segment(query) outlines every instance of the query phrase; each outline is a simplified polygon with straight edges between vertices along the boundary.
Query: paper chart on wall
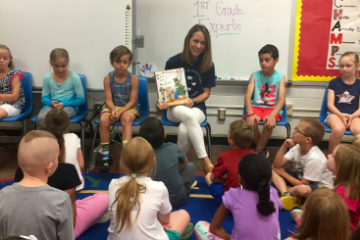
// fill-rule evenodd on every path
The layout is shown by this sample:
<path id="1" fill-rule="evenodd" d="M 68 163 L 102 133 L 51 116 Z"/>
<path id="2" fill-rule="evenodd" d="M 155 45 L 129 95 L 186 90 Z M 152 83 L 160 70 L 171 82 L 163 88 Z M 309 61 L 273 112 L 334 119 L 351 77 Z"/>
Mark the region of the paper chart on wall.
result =
<path id="1" fill-rule="evenodd" d="M 360 54 L 360 0 L 319 0 L 315 1 L 311 0 L 299 0 L 297 4 L 294 43 L 292 80 L 297 81 L 329 81 L 333 78 L 340 75 L 338 67 L 338 61 L 341 55 L 347 51 L 355 52 Z"/>
<path id="2" fill-rule="evenodd" d="M 327 69 L 339 69 L 338 65 L 339 59 L 342 54 L 346 52 L 355 52 L 360 55 L 360 0 L 346 0 L 344 1 L 334 1 L 332 9 L 332 14 L 330 36 L 329 48 L 328 53 L 327 63 L 326 65 Z"/>

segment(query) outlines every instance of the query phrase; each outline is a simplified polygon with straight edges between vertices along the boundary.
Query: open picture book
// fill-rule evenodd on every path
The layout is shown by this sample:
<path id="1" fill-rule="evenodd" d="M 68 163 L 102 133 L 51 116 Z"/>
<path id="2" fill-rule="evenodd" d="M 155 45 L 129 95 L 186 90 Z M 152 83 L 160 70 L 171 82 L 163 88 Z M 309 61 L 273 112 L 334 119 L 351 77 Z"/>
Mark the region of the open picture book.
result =
<path id="1" fill-rule="evenodd" d="M 161 71 L 156 71 L 155 74 L 156 83 L 159 102 L 168 102 L 169 106 L 180 105 L 186 103 L 189 99 L 185 74 L 185 70 L 182 68 L 173 69 Z"/>

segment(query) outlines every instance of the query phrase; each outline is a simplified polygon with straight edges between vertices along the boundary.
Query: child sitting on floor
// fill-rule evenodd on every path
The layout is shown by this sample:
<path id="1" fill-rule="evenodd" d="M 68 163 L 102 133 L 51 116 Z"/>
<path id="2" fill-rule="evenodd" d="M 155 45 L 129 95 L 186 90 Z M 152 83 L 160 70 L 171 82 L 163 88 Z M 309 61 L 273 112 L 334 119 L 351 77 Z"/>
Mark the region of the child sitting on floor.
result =
<path id="1" fill-rule="evenodd" d="M 83 175 L 81 170 L 84 166 L 84 160 L 82 151 L 80 143 L 80 139 L 77 135 L 73 133 L 69 133 L 70 128 L 71 126 L 70 119 L 67 113 L 63 109 L 59 108 L 54 108 L 49 111 L 45 118 L 44 125 L 48 130 L 62 134 L 64 139 L 65 149 L 65 162 L 73 164 L 75 167 L 79 178 L 81 182 L 76 188 L 76 191 L 81 191 L 84 187 L 84 180 Z"/>
<path id="2" fill-rule="evenodd" d="M 195 180 L 196 167 L 193 163 L 189 162 L 183 153 L 176 144 L 170 143 L 164 143 L 164 139 L 166 136 L 163 125 L 160 120 L 155 117 L 150 117 L 145 119 L 140 128 L 140 136 L 147 140 L 153 148 L 157 159 L 154 181 L 163 181 L 169 192 L 170 202 L 173 207 L 178 207 L 186 203 L 191 191 L 191 187 Z"/>
<path id="3" fill-rule="evenodd" d="M 209 187 L 210 192 L 215 199 L 220 203 L 222 203 L 222 198 L 225 192 L 231 188 L 235 188 L 239 187 L 238 175 L 238 171 L 237 167 L 239 162 L 244 155 L 250 154 L 257 153 L 249 149 L 254 137 L 254 131 L 252 126 L 248 123 L 242 120 L 236 120 L 230 124 L 230 128 L 228 132 L 228 142 L 232 149 L 224 152 L 220 154 L 218 158 L 217 163 L 212 171 L 206 175 L 205 179 Z M 224 186 L 222 178 L 227 176 Z"/>
<path id="4" fill-rule="evenodd" d="M 18 163 L 24 174 L 21 181 L 3 189 L 0 192 L 0 239 L 10 236 L 19 235 L 34 235 L 40 239 L 75 240 L 74 235 L 71 202 L 69 196 L 64 192 L 49 186 L 47 183 L 49 177 L 56 171 L 58 164 L 59 147 L 56 138 L 50 133 L 43 131 L 35 130 L 27 133 L 22 139 L 19 145 L 18 154 Z"/>
<path id="5" fill-rule="evenodd" d="M 169 199 L 168 191 L 163 182 L 153 181 L 150 176 L 156 164 L 156 160 L 154 152 L 150 144 L 144 139 L 140 137 L 135 137 L 129 141 L 121 153 L 120 166 L 127 175 L 117 179 L 113 179 L 109 186 L 109 197 L 110 225 L 108 229 L 109 233 L 108 240 L 138 240 L 142 239 L 151 240 L 179 240 L 185 231 L 188 235 L 187 240 L 192 235 L 193 227 L 191 223 L 189 227 L 190 215 L 184 210 L 171 212 L 172 208 Z"/>
<path id="6" fill-rule="evenodd" d="M 349 211 L 351 223 L 351 230 L 355 230 L 358 226 L 360 217 L 360 187 L 359 183 L 360 175 L 360 149 L 354 146 L 347 144 L 340 144 L 334 149 L 333 154 L 328 155 L 329 161 L 335 161 L 335 169 L 334 173 L 336 176 L 334 185 L 335 192 L 343 199 L 346 204 Z"/>
<path id="7" fill-rule="evenodd" d="M 296 197 L 308 197 L 316 188 L 323 187 L 333 188 L 333 181 L 331 172 L 327 168 L 327 160 L 324 154 L 316 145 L 321 142 L 325 133 L 324 127 L 319 121 L 312 119 L 302 119 L 293 130 L 292 135 L 292 139 L 287 139 L 280 148 L 275 158 L 273 165 L 273 172 L 272 181 L 281 194 L 281 199 L 285 210 L 290 210 L 301 205 L 301 198 Z M 284 165 L 290 161 L 295 163 L 296 172 L 284 168 Z M 287 150 L 288 148 L 291 148 L 288 153 Z M 288 188 L 289 185 L 294 187 Z"/>
<path id="8" fill-rule="evenodd" d="M 275 189 L 269 185 L 272 173 L 271 166 L 264 157 L 257 154 L 250 154 L 243 157 L 238 166 L 239 182 L 244 189 L 236 188 L 231 188 L 223 197 L 223 202 L 216 212 L 210 225 L 210 231 L 199 231 L 204 228 L 204 222 L 198 222 L 195 227 L 195 233 L 199 239 L 223 239 L 227 240 L 234 239 L 248 240 L 273 239 L 280 239 L 279 211 L 282 207 L 282 204 Z M 234 227 L 231 236 L 221 227 L 223 222 L 230 212 L 234 215 Z"/>
<path id="9" fill-rule="evenodd" d="M 285 239 L 287 240 L 306 240 L 310 239 L 317 240 L 349 240 L 350 229 L 349 222 L 349 216 L 344 202 L 335 192 L 328 188 L 319 188 L 310 195 L 306 201 L 303 208 L 304 210 L 301 216 L 301 223 L 299 229 L 299 234 Z"/>

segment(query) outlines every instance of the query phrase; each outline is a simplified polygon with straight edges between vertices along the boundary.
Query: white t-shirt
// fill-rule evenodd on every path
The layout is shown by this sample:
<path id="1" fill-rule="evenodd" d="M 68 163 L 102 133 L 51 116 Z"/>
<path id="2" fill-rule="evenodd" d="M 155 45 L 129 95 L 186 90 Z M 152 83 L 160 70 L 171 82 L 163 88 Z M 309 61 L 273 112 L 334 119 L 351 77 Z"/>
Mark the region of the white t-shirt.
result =
<path id="1" fill-rule="evenodd" d="M 323 152 L 316 146 L 313 146 L 305 156 L 301 156 L 301 150 L 299 144 L 298 144 L 292 148 L 285 154 L 285 158 L 295 163 L 296 173 L 299 179 L 305 178 L 318 187 L 324 187 L 333 188 L 333 180 L 331 172 L 327 169 L 327 159 Z"/>
<path id="2" fill-rule="evenodd" d="M 110 225 L 108 229 L 109 233 L 107 240 L 148 240 L 167 240 L 169 239 L 157 217 L 157 213 L 166 214 L 171 213 L 172 207 L 170 203 L 168 191 L 163 182 L 154 181 L 149 177 L 135 177 L 138 184 L 146 185 L 146 192 L 140 194 L 140 201 L 141 203 L 139 215 L 135 222 L 134 222 L 137 212 L 137 207 L 132 210 L 131 215 L 133 225 L 132 229 L 126 231 L 123 229 L 120 233 L 116 233 L 115 226 L 116 228 L 116 215 L 117 203 L 113 204 L 115 200 L 116 192 L 122 184 L 126 183 L 130 178 L 129 176 L 125 176 L 118 179 L 113 179 L 109 186 L 109 201 L 110 221 Z"/>
<path id="3" fill-rule="evenodd" d="M 80 140 L 76 134 L 72 133 L 66 133 L 68 134 L 64 134 L 66 153 L 65 154 L 65 163 L 69 163 L 74 165 L 78 174 L 80 181 L 81 179 L 81 184 L 76 187 L 76 191 L 82 190 L 84 187 L 84 179 L 78 162 L 77 155 L 78 149 L 81 148 L 80 141 Z"/>

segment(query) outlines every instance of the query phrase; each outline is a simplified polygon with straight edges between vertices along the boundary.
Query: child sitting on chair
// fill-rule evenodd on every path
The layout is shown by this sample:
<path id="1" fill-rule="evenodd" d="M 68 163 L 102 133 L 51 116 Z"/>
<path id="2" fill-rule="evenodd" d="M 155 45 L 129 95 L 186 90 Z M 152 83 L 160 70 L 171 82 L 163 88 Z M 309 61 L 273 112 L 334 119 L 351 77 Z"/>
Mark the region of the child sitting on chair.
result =
<path id="1" fill-rule="evenodd" d="M 265 45 L 259 52 L 259 57 L 260 65 L 262 70 L 255 72 L 251 75 L 249 85 L 248 85 L 245 97 L 245 102 L 247 113 L 242 117 L 255 128 L 254 142 L 257 146 L 256 151 L 263 154 L 264 157 L 268 158 L 268 152 L 265 147 L 277 122 L 281 120 L 281 110 L 285 103 L 285 76 L 281 73 L 275 70 L 275 66 L 279 60 L 279 53 L 277 48 L 272 45 Z M 263 130 L 260 135 L 258 127 L 260 121 L 263 121 Z"/>
<path id="2" fill-rule="evenodd" d="M 14 65 L 11 54 L 10 50 L 7 46 L 0 44 L 0 119 L 7 117 L 15 116 L 20 114 L 25 104 L 25 96 L 21 82 L 20 82 L 23 77 L 23 72 L 19 70 L 14 70 Z"/>
<path id="3" fill-rule="evenodd" d="M 109 155 L 110 125 L 118 121 L 120 121 L 123 128 L 122 139 L 123 148 L 132 137 L 132 122 L 136 119 L 141 119 L 137 105 L 138 89 L 139 81 L 137 76 L 128 71 L 132 58 L 132 53 L 126 46 L 118 46 L 111 51 L 110 56 L 110 63 L 115 70 L 105 76 L 104 81 L 106 108 L 101 113 L 99 117 L 100 133 L 100 139 L 102 147 L 102 162 L 100 168 L 100 173 L 108 174 L 111 164 L 112 166 L 112 160 Z"/>
<path id="4" fill-rule="evenodd" d="M 308 197 L 315 189 L 322 187 L 333 188 L 333 180 L 331 172 L 327 169 L 327 159 L 324 154 L 317 146 L 321 141 L 325 133 L 324 127 L 318 120 L 310 119 L 302 119 L 295 128 L 292 133 L 292 139 L 287 139 L 280 148 L 275 158 L 273 165 L 273 169 L 272 180 L 275 186 L 281 194 L 281 198 L 284 210 L 290 210 L 301 205 L 301 199 L 297 197 Z M 289 161 L 295 163 L 295 172 L 284 168 L 284 165 Z M 287 150 L 288 148 L 291 148 L 288 153 Z M 294 187 L 288 188 L 289 185 Z"/>
<path id="5" fill-rule="evenodd" d="M 140 136 L 147 140 L 153 148 L 157 159 L 154 181 L 160 181 L 164 183 L 169 192 L 170 202 L 173 207 L 178 207 L 186 203 L 191 191 L 191 187 L 195 181 L 196 168 L 194 164 L 188 161 L 184 154 L 177 145 L 169 142 L 164 144 L 164 139 L 166 136 L 163 125 L 160 120 L 155 117 L 150 117 L 145 119 L 140 128 Z"/>
<path id="6" fill-rule="evenodd" d="M 210 192 L 215 199 L 220 203 L 222 203 L 222 198 L 225 192 L 231 188 L 235 188 L 239 187 L 238 174 L 238 164 L 242 157 L 248 154 L 257 153 L 249 149 L 254 137 L 254 131 L 252 126 L 248 123 L 242 120 L 236 120 L 230 124 L 230 128 L 228 132 L 228 142 L 232 149 L 224 152 L 220 154 L 218 158 L 217 163 L 212 171 L 206 175 L 205 179 L 209 187 Z M 222 179 L 227 176 L 224 184 Z"/>

